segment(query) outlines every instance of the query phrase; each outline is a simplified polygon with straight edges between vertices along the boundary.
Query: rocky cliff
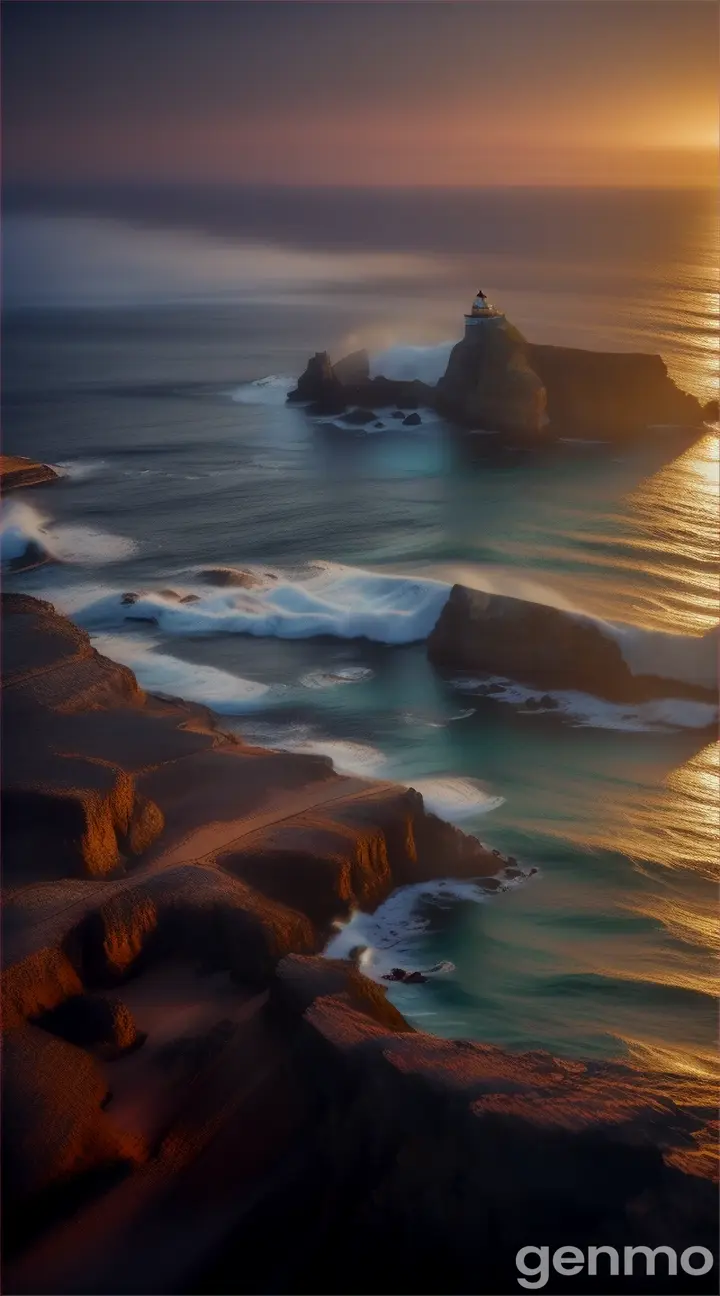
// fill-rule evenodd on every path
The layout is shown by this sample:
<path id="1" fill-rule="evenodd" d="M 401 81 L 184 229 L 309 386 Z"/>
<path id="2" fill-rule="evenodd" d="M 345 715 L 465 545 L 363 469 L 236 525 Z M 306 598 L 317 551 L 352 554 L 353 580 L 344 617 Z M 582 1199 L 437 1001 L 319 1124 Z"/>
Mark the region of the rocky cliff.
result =
<path id="1" fill-rule="evenodd" d="M 445 374 L 437 385 L 434 401 L 436 408 L 454 421 L 468 427 L 528 434 L 537 437 L 545 428 L 548 421 L 546 413 L 547 397 L 543 383 L 528 361 L 527 348 L 521 335 L 502 318 L 468 330 L 466 336 L 453 348 Z"/>
<path id="2" fill-rule="evenodd" d="M 642 673 L 637 663 L 634 673 L 622 652 L 620 640 L 595 619 L 545 605 L 455 585 L 428 640 L 428 658 L 440 668 L 505 676 L 532 687 L 579 690 L 614 701 L 629 702 L 665 696 L 686 696 L 714 700 L 718 694 L 712 665 L 717 658 L 717 636 L 714 631 L 698 642 L 700 650 L 696 664 L 697 683 L 683 683 L 676 678 L 662 678 L 665 657 L 659 648 L 652 656 L 658 667 L 658 674 Z"/>
<path id="3" fill-rule="evenodd" d="M 700 425 L 704 419 L 717 416 L 716 402 L 703 407 L 696 398 L 680 390 L 670 377 L 661 356 L 636 353 L 606 353 L 528 343 L 503 317 L 471 329 L 453 349 L 444 375 L 434 388 L 422 383 L 369 377 L 368 354 L 359 351 L 333 365 L 326 351 L 313 357 L 288 400 L 310 402 L 310 413 L 340 414 L 353 405 L 371 411 L 392 405 L 405 409 L 423 406 L 435 409 L 459 426 L 547 440 L 564 435 L 610 439 L 635 434 L 654 424 Z"/>
<path id="4" fill-rule="evenodd" d="M 668 374 L 666 365 L 659 355 L 635 353 L 604 353 L 564 347 L 527 344 L 527 361 L 539 376 L 547 392 L 547 412 L 552 427 L 570 432 L 579 429 L 616 435 L 654 424 L 699 425 L 705 412 L 696 398 L 680 390 Z"/>
<path id="5" fill-rule="evenodd" d="M 525 1245 L 714 1245 L 712 1098 L 700 1081 L 644 1076 L 630 1069 L 437 1039 L 412 1030 L 378 987 L 349 964 L 317 957 L 332 918 L 379 902 L 394 886 L 440 875 L 487 878 L 503 867 L 502 857 L 424 811 L 421 796 L 388 784 L 339 776 L 326 759 L 252 748 L 222 733 L 204 708 L 146 696 L 131 673 L 95 652 L 86 635 L 40 601 L 16 595 L 4 598 L 3 1155 L 4 1291 L 19 1293 L 419 1292 L 516 1292 L 515 1251 Z M 572 1291 L 597 1291 L 597 1282 L 579 1277 Z M 710 1276 L 692 1281 L 698 1293 L 714 1290 Z M 675 1283 L 656 1280 L 653 1291 L 677 1292 Z M 641 1278 L 618 1291 L 646 1290 Z"/>

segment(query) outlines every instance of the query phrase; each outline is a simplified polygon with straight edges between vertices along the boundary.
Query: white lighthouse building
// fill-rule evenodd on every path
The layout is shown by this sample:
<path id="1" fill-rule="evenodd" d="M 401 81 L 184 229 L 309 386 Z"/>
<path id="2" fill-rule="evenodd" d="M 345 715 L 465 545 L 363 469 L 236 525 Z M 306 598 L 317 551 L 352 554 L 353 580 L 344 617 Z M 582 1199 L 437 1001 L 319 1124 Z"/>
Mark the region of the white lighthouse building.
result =
<path id="1" fill-rule="evenodd" d="M 466 336 L 469 330 L 493 321 L 497 322 L 505 319 L 504 314 L 495 308 L 488 300 L 482 290 L 478 290 L 470 312 L 465 315 Z"/>

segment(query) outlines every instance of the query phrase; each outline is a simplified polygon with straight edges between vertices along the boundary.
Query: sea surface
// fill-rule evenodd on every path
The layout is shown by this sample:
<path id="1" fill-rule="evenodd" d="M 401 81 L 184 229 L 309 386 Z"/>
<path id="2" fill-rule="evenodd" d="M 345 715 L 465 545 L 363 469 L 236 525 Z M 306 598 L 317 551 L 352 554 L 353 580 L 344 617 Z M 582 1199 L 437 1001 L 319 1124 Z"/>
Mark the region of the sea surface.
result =
<path id="1" fill-rule="evenodd" d="M 4 583 L 49 599 L 88 628 L 101 650 L 133 667 L 144 687 L 209 703 L 237 732 L 261 743 L 329 754 L 340 770 L 395 779 L 422 790 L 427 805 L 538 872 L 489 897 L 468 883 L 408 889 L 336 932 L 333 951 L 363 944 L 365 970 L 440 967 L 424 985 L 392 986 L 392 998 L 417 1026 L 437 1033 L 582 1056 L 628 1058 L 653 1069 L 709 1077 L 717 1057 L 718 748 L 712 707 L 678 698 L 632 707 L 559 691 L 551 708 L 526 706 L 533 693 L 508 679 L 489 697 L 478 680 L 441 678 L 426 662 L 425 641 L 455 581 L 590 613 L 609 623 L 641 664 L 664 652 L 670 674 L 687 679 L 698 637 L 718 623 L 718 429 L 655 428 L 637 445 L 567 439 L 549 451 L 499 446 L 493 435 L 461 436 L 426 410 L 415 428 L 377 411 L 382 427 L 354 428 L 285 405 L 287 392 L 313 350 L 369 346 L 375 373 L 437 378 L 478 285 L 533 340 L 607 349 L 661 351 L 676 381 L 705 400 L 717 394 L 717 227 L 714 195 L 516 190 L 473 194 L 301 193 L 216 195 L 212 204 L 133 193 L 18 200 L 5 215 L 4 450 L 60 465 L 61 483 L 16 494 L 5 507 L 2 542 L 6 556 L 36 535 L 58 561 Z M 251 569 L 262 582 L 254 589 L 210 587 L 200 571 L 220 565 Z M 180 606 L 161 590 L 200 596 Z M 119 598 L 127 590 L 143 595 L 132 609 Z"/>

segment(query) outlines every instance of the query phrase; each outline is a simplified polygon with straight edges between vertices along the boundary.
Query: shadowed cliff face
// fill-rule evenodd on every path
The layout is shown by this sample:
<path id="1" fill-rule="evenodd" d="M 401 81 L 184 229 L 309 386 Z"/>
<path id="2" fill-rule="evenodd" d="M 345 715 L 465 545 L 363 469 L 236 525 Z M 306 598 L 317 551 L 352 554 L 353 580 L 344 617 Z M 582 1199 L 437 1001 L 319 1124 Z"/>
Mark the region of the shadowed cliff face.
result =
<path id="1" fill-rule="evenodd" d="M 684 683 L 677 679 L 631 671 L 617 638 L 594 619 L 542 604 L 455 585 L 427 642 L 430 661 L 442 668 L 507 676 L 534 687 L 574 689 L 622 703 L 661 697 L 686 696 L 714 701 L 718 693 L 714 683 Z M 710 669 L 717 652 L 716 637 L 712 633 L 703 640 L 703 657 Z"/>
<path id="2" fill-rule="evenodd" d="M 479 428 L 536 435 L 542 432 L 547 423 L 545 412 L 547 398 L 543 384 L 528 362 L 524 341 L 519 333 L 505 321 L 489 321 L 467 330 L 467 334 L 451 353 L 446 371 L 437 386 L 436 404 L 441 411 L 462 424 Z"/>
<path id="3" fill-rule="evenodd" d="M 569 430 L 576 427 L 620 433 L 651 424 L 674 423 L 699 426 L 703 418 L 703 409 L 696 398 L 681 391 L 669 376 L 661 356 L 635 353 L 599 353 L 572 348 L 527 344 L 528 362 L 544 383 L 548 396 L 548 415 L 552 426 Z"/>

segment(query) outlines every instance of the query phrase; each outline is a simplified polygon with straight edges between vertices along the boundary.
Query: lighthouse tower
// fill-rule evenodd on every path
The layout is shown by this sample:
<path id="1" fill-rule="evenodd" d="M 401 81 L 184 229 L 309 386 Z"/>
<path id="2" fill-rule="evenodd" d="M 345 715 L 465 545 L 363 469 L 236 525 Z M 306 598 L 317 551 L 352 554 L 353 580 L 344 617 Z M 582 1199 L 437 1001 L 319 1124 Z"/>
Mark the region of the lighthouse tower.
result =
<path id="1" fill-rule="evenodd" d="M 504 314 L 496 309 L 489 301 L 482 290 L 478 290 L 470 312 L 464 316 L 466 337 L 471 330 L 475 330 L 479 326 L 486 326 L 492 322 L 496 323 L 505 319 Z"/>

